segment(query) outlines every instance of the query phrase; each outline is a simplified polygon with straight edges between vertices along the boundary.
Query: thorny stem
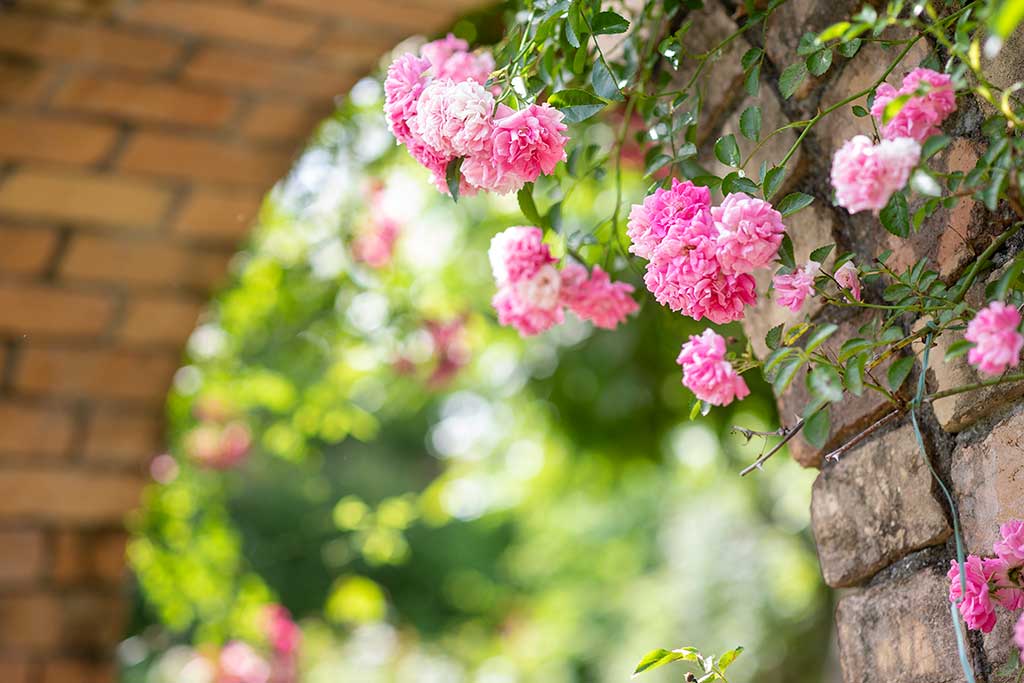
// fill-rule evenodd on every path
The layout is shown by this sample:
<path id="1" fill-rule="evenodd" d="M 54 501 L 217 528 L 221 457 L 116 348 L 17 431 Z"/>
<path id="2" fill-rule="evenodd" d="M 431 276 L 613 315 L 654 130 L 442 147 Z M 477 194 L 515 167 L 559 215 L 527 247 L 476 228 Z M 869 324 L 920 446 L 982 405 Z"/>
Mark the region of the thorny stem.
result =
<path id="1" fill-rule="evenodd" d="M 837 461 L 841 456 L 861 442 L 888 422 L 894 418 L 902 414 L 903 409 L 894 409 L 888 413 L 838 448 L 829 453 L 825 457 L 825 461 Z"/>
<path id="2" fill-rule="evenodd" d="M 804 418 L 800 418 L 792 427 L 786 428 L 781 440 L 767 452 L 761 456 L 750 465 L 740 471 L 740 476 L 745 476 L 755 470 L 760 470 L 766 461 L 783 448 L 783 446 L 801 431 L 806 422 Z M 824 405 L 811 415 L 811 417 L 824 408 Z"/>
<path id="3" fill-rule="evenodd" d="M 933 393 L 923 397 L 921 401 L 930 402 L 951 396 L 988 387 L 1009 383 L 1024 381 L 1024 373 L 1015 373 L 1017 374 L 1005 375 L 997 378 L 977 382 Z"/>

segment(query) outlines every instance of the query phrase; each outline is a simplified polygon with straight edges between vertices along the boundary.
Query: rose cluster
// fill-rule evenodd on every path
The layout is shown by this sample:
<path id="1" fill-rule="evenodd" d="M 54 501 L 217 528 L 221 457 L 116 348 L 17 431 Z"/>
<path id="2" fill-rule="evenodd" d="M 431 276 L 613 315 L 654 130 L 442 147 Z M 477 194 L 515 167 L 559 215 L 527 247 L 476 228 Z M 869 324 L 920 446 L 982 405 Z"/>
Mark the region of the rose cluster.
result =
<path id="1" fill-rule="evenodd" d="M 517 111 L 496 101 L 494 91 L 484 87 L 495 63 L 491 55 L 470 53 L 466 42 L 449 35 L 446 39 L 429 43 L 421 49 L 421 56 L 406 52 L 389 66 L 384 86 L 385 100 L 384 109 L 389 128 L 399 143 L 405 145 L 413 157 L 431 172 L 434 183 L 443 194 L 449 192 L 446 174 L 449 163 L 462 158 L 459 194 L 472 194 L 480 189 L 505 194 L 517 191 L 543 174 L 551 174 L 558 162 L 566 159 L 563 114 L 547 104 L 532 104 Z"/>
<path id="2" fill-rule="evenodd" d="M 867 136 L 859 135 L 846 142 L 834 156 L 830 179 L 836 192 L 836 202 L 853 213 L 868 210 L 877 213 L 886 206 L 893 194 L 906 185 L 912 171 L 920 161 L 922 143 L 930 136 L 940 133 L 939 125 L 957 108 L 950 76 L 924 68 L 916 68 L 905 77 L 900 90 L 884 83 L 877 88 L 871 112 L 880 129 L 882 140 L 875 144 Z M 888 122 L 884 122 L 885 109 L 894 101 L 907 98 Z"/>
<path id="3" fill-rule="evenodd" d="M 660 188 L 631 210 L 627 232 L 631 240 L 630 252 L 648 260 L 645 283 L 658 302 L 697 320 L 705 318 L 719 325 L 743 318 L 744 306 L 756 304 L 755 281 L 752 274 L 756 269 L 768 266 L 776 256 L 785 229 L 781 215 L 769 202 L 738 193 L 729 194 L 719 206 L 711 206 L 709 189 L 674 179 L 669 189 Z"/>
<path id="4" fill-rule="evenodd" d="M 581 264 L 569 263 L 561 270 L 555 268 L 556 260 L 543 240 L 543 232 L 535 227 L 511 227 L 492 238 L 489 253 L 490 262 L 498 291 L 492 301 L 501 324 L 515 327 L 524 336 L 535 335 L 563 321 L 565 308 L 599 327 L 612 330 L 639 307 L 630 296 L 634 288 L 627 283 L 611 281 L 607 273 L 596 265 L 590 273 Z"/>
<path id="5" fill-rule="evenodd" d="M 736 399 L 742 399 L 750 393 L 745 382 L 726 359 L 726 340 L 709 328 L 700 335 L 692 335 L 687 343 L 683 344 L 677 360 L 683 371 L 683 384 L 695 394 L 698 399 L 712 405 L 724 406 Z"/>
<path id="6" fill-rule="evenodd" d="M 1021 351 L 1024 346 L 1024 335 L 1020 333 L 1021 315 L 1017 309 L 1000 301 L 994 301 L 978 312 L 968 325 L 964 338 L 975 345 L 968 352 L 968 362 L 976 366 L 982 373 L 990 375 L 1000 375 L 1010 367 L 1019 365 Z"/>
<path id="7" fill-rule="evenodd" d="M 808 261 L 806 264 L 789 272 L 775 274 L 773 284 L 776 303 L 794 312 L 798 312 L 806 299 L 814 290 L 815 279 L 822 273 L 821 264 L 815 261 Z M 840 288 L 848 290 L 853 299 L 861 301 L 861 286 L 858 269 L 852 261 L 847 261 L 833 273 L 832 277 Z"/>
<path id="8" fill-rule="evenodd" d="M 993 544 L 994 557 L 968 556 L 964 564 L 964 572 L 962 580 L 959 564 L 954 560 L 947 575 L 950 580 L 949 598 L 958 608 L 968 628 L 988 633 L 992 631 L 997 621 L 996 604 L 1011 612 L 1024 609 L 1024 520 L 1012 520 L 1000 526 L 1000 539 Z M 1024 628 L 1024 615 L 1016 624 L 1017 645 L 1024 650 L 1021 633 Z"/>

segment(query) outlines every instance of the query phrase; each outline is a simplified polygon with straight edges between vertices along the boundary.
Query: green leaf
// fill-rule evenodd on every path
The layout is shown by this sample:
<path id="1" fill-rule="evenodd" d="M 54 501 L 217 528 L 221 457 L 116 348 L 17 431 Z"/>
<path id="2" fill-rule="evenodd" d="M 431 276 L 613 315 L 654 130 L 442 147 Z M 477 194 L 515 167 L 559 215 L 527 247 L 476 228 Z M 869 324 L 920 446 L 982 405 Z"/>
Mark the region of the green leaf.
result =
<path id="1" fill-rule="evenodd" d="M 608 100 L 617 101 L 624 100 L 614 76 L 610 71 L 603 59 L 599 59 L 595 64 L 591 73 L 591 83 L 595 92 L 598 96 Z"/>
<path id="2" fill-rule="evenodd" d="M 717 159 L 724 164 L 733 167 L 737 167 L 740 162 L 740 152 L 734 136 L 735 135 L 729 134 L 718 139 L 714 146 L 714 153 Z"/>
<path id="3" fill-rule="evenodd" d="M 853 338 L 844 342 L 840 348 L 838 359 L 842 363 L 853 356 L 870 349 L 874 346 L 873 342 L 863 338 Z"/>
<path id="4" fill-rule="evenodd" d="M 525 218 L 535 226 L 543 226 L 543 222 L 535 203 L 533 196 L 533 183 L 527 183 L 517 194 L 517 198 L 519 206 Z"/>
<path id="5" fill-rule="evenodd" d="M 782 365 L 772 382 L 776 396 L 782 396 L 791 384 L 797 372 L 802 366 L 804 362 L 802 358 L 798 357 L 787 361 Z"/>
<path id="6" fill-rule="evenodd" d="M 741 58 L 741 66 L 744 71 L 751 68 L 763 55 L 763 51 L 759 48 L 754 47 L 747 50 Z"/>
<path id="7" fill-rule="evenodd" d="M 1004 300 L 1007 294 L 1024 269 L 1024 253 L 1016 257 L 1004 274 L 1000 277 L 992 291 L 991 296 L 993 299 Z"/>
<path id="8" fill-rule="evenodd" d="M 859 50 L 862 44 L 862 39 L 854 38 L 838 45 L 836 49 L 843 57 L 850 58 L 854 57 Z"/>
<path id="9" fill-rule="evenodd" d="M 646 654 L 638 664 L 633 674 L 634 677 L 640 674 L 677 661 L 697 661 L 697 650 L 694 648 L 681 648 L 674 650 L 656 649 Z"/>
<path id="10" fill-rule="evenodd" d="M 883 111 L 882 121 L 883 125 L 889 123 L 902 109 L 911 98 L 911 94 L 903 94 L 894 98 L 887 103 Z"/>
<path id="11" fill-rule="evenodd" d="M 753 106 L 745 109 L 740 116 L 740 128 L 741 132 L 746 138 L 755 142 L 759 140 L 762 120 L 761 107 Z"/>
<path id="12" fill-rule="evenodd" d="M 808 56 L 806 60 L 806 65 L 809 72 L 815 76 L 820 76 L 827 72 L 832 63 L 833 55 L 831 49 L 824 49 Z"/>
<path id="13" fill-rule="evenodd" d="M 763 179 L 763 194 L 766 200 L 770 200 L 781 186 L 785 176 L 785 166 L 778 166 L 768 170 Z"/>
<path id="14" fill-rule="evenodd" d="M 947 362 L 967 353 L 975 344 L 965 339 L 961 339 L 952 343 L 947 350 L 943 359 Z"/>
<path id="15" fill-rule="evenodd" d="M 895 283 L 888 286 L 883 292 L 883 298 L 889 302 L 895 302 L 900 300 L 912 293 L 912 289 L 907 285 L 900 283 Z"/>
<path id="16" fill-rule="evenodd" d="M 630 26 L 630 22 L 620 15 L 613 11 L 608 10 L 600 12 L 596 15 L 591 23 L 592 30 L 594 35 L 601 35 L 618 34 L 626 32 Z"/>
<path id="17" fill-rule="evenodd" d="M 864 117 L 868 116 L 870 112 L 862 106 L 858 105 L 853 105 L 852 110 L 854 116 L 859 117 Z"/>
<path id="18" fill-rule="evenodd" d="M 586 91 L 575 89 L 566 89 L 553 94 L 548 98 L 548 103 L 560 110 L 564 114 L 564 118 L 567 123 L 578 123 L 591 117 L 606 106 L 605 101 Z"/>
<path id="19" fill-rule="evenodd" d="M 829 322 L 828 324 L 817 327 L 815 331 L 805 345 L 805 350 L 808 354 L 815 350 L 838 330 L 838 326 Z"/>
<path id="20" fill-rule="evenodd" d="M 847 389 L 857 396 L 861 396 L 863 392 L 863 384 L 864 370 L 867 359 L 867 354 L 861 353 L 851 357 L 846 363 L 845 382 Z"/>
<path id="21" fill-rule="evenodd" d="M 832 251 L 835 245 L 833 244 L 829 244 L 815 249 L 809 254 L 809 260 L 819 263 L 824 263 L 825 260 Z"/>
<path id="22" fill-rule="evenodd" d="M 779 324 L 769 330 L 765 337 L 765 343 L 768 348 L 773 351 L 777 349 L 781 341 L 782 333 L 785 324 Z"/>
<path id="23" fill-rule="evenodd" d="M 755 98 L 758 95 L 760 82 L 760 71 L 761 67 L 760 63 L 756 63 L 747 73 L 744 82 L 744 88 L 748 95 Z"/>
<path id="24" fill-rule="evenodd" d="M 788 234 L 784 234 L 779 248 L 778 257 L 781 264 L 791 269 L 796 267 L 795 263 L 794 250 L 792 242 Z"/>
<path id="25" fill-rule="evenodd" d="M 459 197 L 459 193 L 461 181 L 461 166 L 464 158 L 459 157 L 453 159 L 447 164 L 445 177 L 448 189 L 453 201 L 457 203 Z"/>
<path id="26" fill-rule="evenodd" d="M 809 32 L 805 32 L 799 39 L 796 53 L 798 56 L 805 57 L 819 50 L 821 46 L 815 35 Z"/>
<path id="27" fill-rule="evenodd" d="M 830 425 L 829 408 L 826 406 L 817 412 L 809 416 L 805 421 L 803 432 L 804 438 L 809 444 L 818 449 L 823 448 L 829 437 L 830 433 Z"/>
<path id="28" fill-rule="evenodd" d="M 841 21 L 828 27 L 818 35 L 817 40 L 821 44 L 840 37 L 851 27 L 851 23 L 847 21 Z"/>
<path id="29" fill-rule="evenodd" d="M 909 211 L 906 198 L 903 192 L 900 191 L 893 194 L 888 203 L 882 210 L 879 215 L 880 220 L 884 228 L 898 237 L 905 238 L 910 235 L 910 228 Z"/>
<path id="30" fill-rule="evenodd" d="M 812 395 L 819 400 L 835 403 L 842 400 L 843 392 L 842 381 L 838 373 L 831 365 L 819 365 L 812 370 L 807 379 L 807 386 Z"/>
<path id="31" fill-rule="evenodd" d="M 645 177 L 651 176 L 651 175 L 665 166 L 672 162 L 672 158 L 669 155 L 661 153 L 662 154 L 656 154 L 648 163 L 645 169 Z"/>
<path id="32" fill-rule="evenodd" d="M 1024 21 L 1024 4 L 1017 0 L 1001 0 L 999 6 L 991 16 L 989 23 L 991 30 L 1000 38 L 1004 40 L 1010 36 L 1021 22 Z"/>
<path id="33" fill-rule="evenodd" d="M 812 196 L 799 192 L 795 192 L 787 195 L 779 202 L 776 208 L 783 216 L 791 215 L 811 204 L 815 200 Z"/>
<path id="34" fill-rule="evenodd" d="M 944 135 L 935 135 L 928 138 L 922 146 L 921 161 L 927 160 L 946 147 L 950 144 L 951 140 L 950 136 Z"/>
<path id="35" fill-rule="evenodd" d="M 731 172 L 723 179 L 722 186 L 722 192 L 726 195 L 741 192 L 750 195 L 756 195 L 759 190 L 758 186 L 748 178 L 740 176 L 738 172 Z"/>
<path id="36" fill-rule="evenodd" d="M 789 99 L 796 91 L 804 80 L 807 74 L 806 64 L 802 61 L 791 65 L 784 70 L 781 75 L 779 81 L 779 89 L 784 99 Z"/>
<path id="37" fill-rule="evenodd" d="M 737 659 L 739 655 L 743 652 L 744 648 L 739 646 L 731 650 L 725 652 L 720 655 L 718 659 L 718 669 L 723 672 Z"/>
<path id="38" fill-rule="evenodd" d="M 914 356 L 906 356 L 898 359 L 892 363 L 887 372 L 887 381 L 891 390 L 896 391 L 901 387 L 913 367 L 915 360 Z"/>

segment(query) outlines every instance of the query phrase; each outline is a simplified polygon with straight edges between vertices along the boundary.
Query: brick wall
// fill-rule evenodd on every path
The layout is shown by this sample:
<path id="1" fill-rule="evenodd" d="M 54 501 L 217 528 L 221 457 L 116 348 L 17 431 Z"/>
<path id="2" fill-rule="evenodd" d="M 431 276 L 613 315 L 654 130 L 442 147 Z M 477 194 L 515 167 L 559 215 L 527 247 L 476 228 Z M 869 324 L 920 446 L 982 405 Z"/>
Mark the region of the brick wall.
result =
<path id="1" fill-rule="evenodd" d="M 789 450 L 801 464 L 822 469 L 813 487 L 812 524 L 826 584 L 841 590 L 835 618 L 844 683 L 940 683 L 962 681 L 950 619 L 945 574 L 954 555 L 950 514 L 916 445 L 909 422 L 893 422 L 847 453 L 838 464 L 822 465 L 822 454 L 797 437 Z M 1003 226 L 1002 220 L 966 199 L 956 209 L 935 213 L 909 241 L 891 237 L 869 213 L 852 216 L 831 206 L 828 176 L 832 153 L 853 134 L 872 134 L 870 120 L 853 117 L 848 108 L 825 118 L 810 134 L 787 175 L 785 191 L 799 190 L 817 197 L 813 206 L 787 219 L 799 263 L 816 247 L 834 241 L 840 251 L 854 251 L 862 265 L 888 248 L 894 251 L 889 264 L 901 270 L 925 255 L 944 279 L 955 279 Z M 954 492 L 969 552 L 989 554 L 999 523 L 1024 514 L 1024 389 L 1013 385 L 944 399 L 924 408 L 923 425 L 930 458 Z M 858 11 L 862 0 L 839 0 L 828 4 L 810 0 L 791 0 L 775 13 L 763 38 L 754 30 L 730 45 L 712 67 L 711 83 L 729 85 L 707 94 L 714 121 L 701 152 L 713 167 L 710 145 L 718 136 L 732 131 L 747 149 L 735 126 L 739 112 L 751 104 L 743 90 L 740 57 L 752 44 L 767 49 L 759 99 L 766 133 L 791 120 L 804 119 L 875 82 L 897 53 L 868 43 L 852 61 L 836 55 L 834 67 L 821 79 L 810 78 L 791 100 L 783 100 L 773 85 L 784 68 L 797 61 L 796 47 L 803 32 L 819 30 Z M 978 101 L 969 96 L 960 99 L 958 113 L 944 128 L 956 139 L 934 162 L 945 171 L 972 169 L 983 146 L 978 130 L 985 113 Z M 833 413 L 829 451 L 865 429 L 887 411 L 887 405 L 867 391 L 861 398 L 850 397 Z M 970 654 L 981 681 L 994 681 L 991 672 L 1009 660 L 1011 619 L 1004 618 L 994 634 L 969 638 Z M 949 364 L 942 363 L 945 340 L 931 353 L 934 364 L 927 377 L 929 391 L 954 387 L 978 379 L 963 357 Z M 800 318 L 771 302 L 762 302 L 743 323 L 756 351 L 764 356 L 764 335 L 772 326 Z M 1019 79 L 1024 71 L 1024 42 L 1018 34 L 989 68 L 997 84 Z M 710 1 L 702 12 L 704 50 L 736 29 L 727 7 Z M 850 336 L 868 317 L 815 307 L 810 312 L 840 325 L 835 344 Z M 806 402 L 800 378 L 778 404 L 783 421 L 791 424 Z M 789 130 L 764 147 L 762 158 L 780 160 L 797 136 Z M 919 43 L 889 79 L 895 82 L 927 56 L 930 47 Z M 983 283 L 970 294 L 978 302 Z"/>
<path id="2" fill-rule="evenodd" d="M 120 633 L 124 612 L 122 519 L 137 503 L 147 461 L 161 446 L 162 403 L 185 340 L 195 325 L 208 290 L 222 278 L 236 244 L 246 234 L 263 194 L 286 170 L 316 121 L 330 111 L 332 102 L 396 42 L 411 33 L 439 31 L 478 0 L 136 0 L 20 0 L 0 4 L 0 549 L 0 680 L 4 683 L 91 683 L 112 678 L 112 648 Z"/>

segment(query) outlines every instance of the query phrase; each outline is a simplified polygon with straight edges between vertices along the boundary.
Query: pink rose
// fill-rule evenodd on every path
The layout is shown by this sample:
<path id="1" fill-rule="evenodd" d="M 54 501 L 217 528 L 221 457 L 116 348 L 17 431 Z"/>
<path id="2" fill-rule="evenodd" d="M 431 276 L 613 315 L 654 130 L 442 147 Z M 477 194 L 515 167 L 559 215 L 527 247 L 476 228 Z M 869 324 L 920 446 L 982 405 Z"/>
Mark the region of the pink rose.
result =
<path id="1" fill-rule="evenodd" d="M 411 156 L 415 159 L 431 173 L 431 181 L 441 194 L 450 194 L 447 182 L 447 167 L 453 158 L 440 153 L 415 137 L 406 143 Z M 476 194 L 477 188 L 469 184 L 464 177 L 460 179 L 460 187 L 459 192 L 460 196 L 470 196 Z"/>
<path id="2" fill-rule="evenodd" d="M 492 238 L 488 254 L 494 278 L 499 287 L 531 277 L 543 266 L 557 262 L 550 252 L 549 246 L 543 243 L 543 233 L 539 228 L 533 227 L 518 226 L 508 228 Z"/>
<path id="3" fill-rule="evenodd" d="M 993 550 L 999 558 L 1014 566 L 1024 566 L 1024 520 L 1012 520 L 1000 526 L 1001 539 L 993 545 Z"/>
<path id="4" fill-rule="evenodd" d="M 249 645 L 240 641 L 230 641 L 221 650 L 219 660 L 219 672 L 218 683 L 267 683 L 271 672 L 269 664 Z"/>
<path id="5" fill-rule="evenodd" d="M 969 628 L 987 633 L 991 632 L 996 622 L 996 614 L 990 597 L 988 584 L 996 568 L 990 563 L 983 562 L 979 556 L 969 555 L 964 565 L 966 593 L 962 592 L 959 566 L 956 561 L 951 561 L 951 567 L 947 575 L 950 580 L 949 598 L 951 602 L 958 603 L 960 612 Z"/>
<path id="6" fill-rule="evenodd" d="M 979 311 L 968 325 L 964 338 L 976 345 L 968 353 L 968 361 L 983 373 L 991 375 L 1001 374 L 1009 367 L 1018 365 L 1024 337 L 1018 330 L 1021 322 L 1021 315 L 1015 308 L 995 300 L 987 307 Z"/>
<path id="7" fill-rule="evenodd" d="M 682 293 L 685 305 L 681 312 L 695 320 L 707 319 L 716 324 L 725 324 L 743 319 L 745 306 L 754 306 L 757 300 L 756 289 L 756 282 L 752 276 L 744 273 L 728 275 L 718 272 L 683 288 Z"/>
<path id="8" fill-rule="evenodd" d="M 599 266 L 594 266 L 592 273 L 588 276 L 585 268 L 576 264 L 569 264 L 562 271 L 562 302 L 579 317 L 605 329 L 613 329 L 625 321 L 626 317 L 638 309 L 638 304 L 630 295 L 634 289 L 631 284 L 620 282 L 612 282 L 606 272 Z"/>
<path id="9" fill-rule="evenodd" d="M 562 122 L 562 113 L 546 104 L 540 105 L 535 104 L 493 120 L 494 126 L 490 161 L 496 169 L 496 173 L 501 177 L 507 176 L 514 180 L 509 181 L 515 192 L 526 183 L 535 181 L 541 174 L 551 174 L 558 162 L 566 158 L 564 149 L 567 138 L 560 133 L 567 128 Z"/>
<path id="10" fill-rule="evenodd" d="M 645 283 L 658 302 L 676 311 L 688 310 L 688 301 L 684 289 L 703 279 L 719 273 L 721 268 L 717 260 L 716 245 L 716 233 L 709 208 L 699 207 L 686 218 L 682 214 L 664 227 L 665 231 L 658 240 L 654 249 L 649 255 L 650 259 L 645 277 Z"/>
<path id="11" fill-rule="evenodd" d="M 492 302 L 497 312 L 500 324 L 515 327 L 522 336 L 532 336 L 564 321 L 564 313 L 560 301 L 561 276 L 553 265 L 544 265 L 531 276 L 507 284 L 499 289 Z"/>
<path id="12" fill-rule="evenodd" d="M 409 128 L 422 142 L 448 158 L 463 157 L 481 154 L 489 148 L 492 131 L 492 114 L 494 107 L 494 97 L 474 81 L 455 82 L 449 79 L 433 81 L 425 87 L 419 99 L 415 116 L 409 122 Z"/>
<path id="13" fill-rule="evenodd" d="M 767 265 L 775 258 L 785 229 L 781 214 L 768 202 L 740 193 L 733 193 L 726 197 L 720 206 L 710 209 L 718 234 L 718 259 L 726 274 L 751 273 L 756 269 Z"/>
<path id="14" fill-rule="evenodd" d="M 910 173 L 920 160 L 921 146 L 909 137 L 882 141 L 876 146 L 865 136 L 859 135 L 846 142 L 834 156 L 831 172 L 831 182 L 836 191 L 836 202 L 853 213 L 870 210 L 876 213 L 886 206 L 892 195 L 906 185 Z"/>
<path id="15" fill-rule="evenodd" d="M 294 621 L 288 609 L 280 605 L 274 604 L 266 607 L 266 630 L 268 639 L 275 651 L 281 654 L 291 655 L 297 652 L 301 639 L 301 632 L 298 626 Z"/>
<path id="16" fill-rule="evenodd" d="M 679 221 L 689 222 L 700 209 L 711 209 L 710 192 L 707 187 L 698 187 L 689 181 L 683 181 L 673 178 L 670 189 L 659 188 L 645 198 L 641 205 L 633 205 L 628 222 L 627 233 L 631 240 L 630 252 L 642 258 L 649 259 L 672 225 Z"/>
<path id="17" fill-rule="evenodd" d="M 861 299 L 861 285 L 859 280 L 857 268 L 852 261 L 847 261 L 834 273 L 834 277 L 840 286 L 851 291 L 853 298 L 860 302 Z"/>
<path id="18" fill-rule="evenodd" d="M 411 53 L 407 53 L 400 56 L 389 66 L 384 84 L 385 99 L 384 110 L 389 129 L 400 143 L 407 143 L 412 137 L 408 122 L 416 113 L 418 100 L 428 81 L 424 74 L 430 66 L 430 62 Z"/>
<path id="19" fill-rule="evenodd" d="M 905 77 L 901 88 L 897 90 L 888 84 L 881 84 L 877 90 L 871 113 L 877 121 L 884 139 L 910 138 L 923 143 L 928 137 L 942 133 L 938 127 L 956 108 L 956 98 L 951 85 L 951 77 L 925 68 L 916 68 Z M 886 125 L 882 123 L 886 106 L 894 99 L 903 95 L 911 95 L 910 99 L 906 101 L 901 109 Z M 928 91 L 922 95 L 916 94 L 920 87 Z"/>
<path id="20" fill-rule="evenodd" d="M 383 217 L 371 222 L 369 226 L 357 235 L 352 244 L 352 251 L 355 258 L 373 268 L 377 269 L 385 267 L 389 264 L 393 256 L 395 244 L 400 233 L 400 229 L 397 223 L 389 218 Z"/>
<path id="21" fill-rule="evenodd" d="M 682 366 L 683 376 L 682 383 L 695 394 L 698 399 L 712 405 L 726 406 L 735 399 L 741 399 L 749 394 L 749 390 L 743 379 L 737 374 L 730 363 L 725 360 L 726 346 L 724 338 L 707 328 L 700 336 L 693 335 L 681 348 L 677 363 Z"/>
<path id="22" fill-rule="evenodd" d="M 774 276 L 773 281 L 775 294 L 774 299 L 778 305 L 788 308 L 794 312 L 799 312 L 806 298 L 814 291 L 814 280 L 820 270 L 820 264 L 810 260 L 803 267 L 799 268 L 788 274 L 779 274 Z"/>
<path id="23" fill-rule="evenodd" d="M 1024 568 L 1020 565 L 1011 565 L 1001 558 L 985 558 L 984 562 L 986 567 L 992 571 L 992 577 L 989 582 L 990 590 L 990 597 L 1008 610 L 1013 611 L 1024 608 L 1024 585 L 1022 585 Z"/>

